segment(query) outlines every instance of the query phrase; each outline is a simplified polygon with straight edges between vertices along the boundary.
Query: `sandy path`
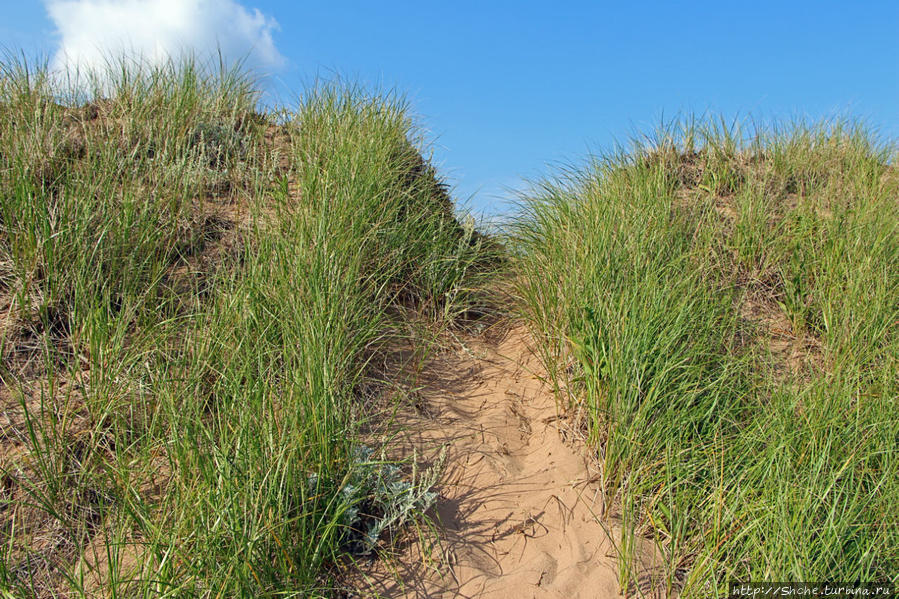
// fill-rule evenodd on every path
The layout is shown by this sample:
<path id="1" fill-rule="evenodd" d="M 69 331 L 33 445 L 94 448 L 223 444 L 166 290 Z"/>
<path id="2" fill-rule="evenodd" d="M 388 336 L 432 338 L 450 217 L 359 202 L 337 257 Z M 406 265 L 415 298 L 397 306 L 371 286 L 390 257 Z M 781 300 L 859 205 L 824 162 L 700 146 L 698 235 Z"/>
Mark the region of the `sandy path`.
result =
<path id="1" fill-rule="evenodd" d="M 366 589 L 362 596 L 403 597 L 553 598 L 620 597 L 614 549 L 597 517 L 601 512 L 600 495 L 592 480 L 596 474 L 579 450 L 563 441 L 553 397 L 535 375 L 539 367 L 521 331 L 514 331 L 496 344 L 480 344 L 431 360 L 422 371 L 419 407 L 401 415 L 403 453 L 429 457 L 443 445 L 449 449 L 437 507 L 441 544 L 428 552 L 427 544 L 411 541 L 395 559 L 380 561 L 363 568 L 362 579 L 353 586 Z"/>

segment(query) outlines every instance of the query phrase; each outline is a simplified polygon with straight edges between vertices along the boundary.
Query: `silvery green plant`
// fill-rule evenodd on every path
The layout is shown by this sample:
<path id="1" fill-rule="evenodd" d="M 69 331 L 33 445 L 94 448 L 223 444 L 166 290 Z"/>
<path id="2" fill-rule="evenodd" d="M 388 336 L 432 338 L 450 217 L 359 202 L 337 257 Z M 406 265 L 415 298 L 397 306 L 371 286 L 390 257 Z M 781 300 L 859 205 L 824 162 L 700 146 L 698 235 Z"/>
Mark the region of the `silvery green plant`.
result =
<path id="1" fill-rule="evenodd" d="M 426 512 L 436 501 L 438 494 L 432 490 L 442 470 L 446 455 L 445 450 L 440 454 L 434 464 L 423 473 L 419 474 L 416 461 L 413 456 L 411 480 L 405 480 L 401 469 L 395 464 L 386 462 L 383 455 L 378 459 L 374 459 L 374 450 L 367 446 L 358 446 L 353 452 L 350 475 L 339 491 L 342 510 L 341 524 L 344 528 L 344 543 L 352 553 L 359 555 L 370 554 L 384 533 L 403 525 L 418 514 Z"/>

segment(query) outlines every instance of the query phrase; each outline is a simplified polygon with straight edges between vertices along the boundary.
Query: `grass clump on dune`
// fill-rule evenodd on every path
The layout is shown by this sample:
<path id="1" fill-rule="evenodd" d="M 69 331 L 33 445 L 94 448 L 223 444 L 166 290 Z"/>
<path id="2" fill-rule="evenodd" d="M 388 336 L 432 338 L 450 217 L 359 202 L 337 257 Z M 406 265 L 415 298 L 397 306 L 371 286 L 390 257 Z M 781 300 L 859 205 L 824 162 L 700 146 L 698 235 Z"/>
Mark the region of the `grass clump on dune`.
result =
<path id="1" fill-rule="evenodd" d="M 581 421 L 601 460 L 606 507 L 621 511 L 620 579 L 626 590 L 642 581 L 640 535 L 653 540 L 664 558 L 662 588 L 689 596 L 721 596 L 730 580 L 892 581 L 899 570 L 899 462 L 896 455 L 899 352 L 899 176 L 893 164 L 895 151 L 853 124 L 795 125 L 742 134 L 734 128 L 696 123 L 535 186 L 509 231 L 513 256 L 457 219 L 447 188 L 422 152 L 423 142 L 401 99 L 339 85 L 312 88 L 294 109 L 257 113 L 258 94 L 248 77 L 187 62 L 156 68 L 118 68 L 86 87 L 67 87 L 42 70 L 8 59 L 0 67 L 0 385 L 0 591 L 15 596 L 217 597 L 322 596 L 335 590 L 329 567 L 352 553 L 369 552 L 381 532 L 428 506 L 430 477 L 408 480 L 359 441 L 371 408 L 365 398 L 383 379 L 377 367 L 401 341 L 419 358 L 442 327 L 489 310 L 499 265 L 514 267 L 513 283 L 558 397 Z"/>
<path id="2" fill-rule="evenodd" d="M 663 132 L 651 143 L 592 163 L 534 187 L 515 223 L 521 303 L 562 401 L 584 414 L 587 431 L 603 462 L 603 485 L 610 503 L 620 505 L 625 525 L 619 543 L 622 585 L 637 583 L 636 535 L 653 538 L 665 559 L 665 586 L 692 597 L 723 594 L 729 581 L 788 580 L 893 581 L 899 568 L 899 469 L 896 406 L 899 359 L 899 177 L 890 162 L 896 148 L 878 145 L 864 129 L 851 124 L 796 125 L 757 132 L 745 140 L 735 128 L 695 124 Z"/>
<path id="3" fill-rule="evenodd" d="M 492 262 L 477 233 L 458 224 L 445 186 L 422 155 L 414 124 L 401 100 L 334 85 L 310 91 L 297 109 L 268 116 L 256 113 L 257 94 L 249 80 L 237 73 L 213 73 L 192 63 L 111 73 L 90 92 L 63 89 L 43 71 L 7 60 L 0 76 L 0 306 L 4 424 L 0 515 L 0 588 L 26 596 L 308 596 L 327 592 L 326 568 L 351 548 L 351 515 L 372 498 L 348 492 L 348 483 L 376 466 L 360 457 L 357 432 L 364 409 L 358 394 L 368 379 L 372 356 L 408 328 L 396 315 L 405 309 L 445 324 L 483 301 L 478 282 Z M 408 487 L 409 496 L 426 497 L 422 489 Z"/>

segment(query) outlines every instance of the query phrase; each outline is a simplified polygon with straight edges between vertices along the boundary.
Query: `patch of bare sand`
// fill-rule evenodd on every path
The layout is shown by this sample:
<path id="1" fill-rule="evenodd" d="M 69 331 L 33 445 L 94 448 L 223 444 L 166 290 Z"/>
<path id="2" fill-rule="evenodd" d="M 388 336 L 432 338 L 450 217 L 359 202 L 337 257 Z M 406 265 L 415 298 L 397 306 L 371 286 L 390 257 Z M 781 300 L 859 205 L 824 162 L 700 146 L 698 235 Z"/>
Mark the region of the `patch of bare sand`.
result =
<path id="1" fill-rule="evenodd" d="M 497 344 L 478 343 L 428 361 L 420 376 L 418 401 L 398 416 L 400 432 L 398 452 L 407 455 L 430 456 L 447 447 L 447 461 L 440 484 L 435 516 L 440 541 L 429 540 L 427 533 L 401 544 L 396 555 L 359 566 L 351 575 L 352 596 L 419 598 L 593 598 L 620 597 L 615 549 L 608 532 L 617 538 L 617 524 L 601 521 L 601 494 L 595 482 L 599 475 L 584 452 L 564 440 L 554 397 L 541 381 L 538 361 L 531 352 L 524 332 L 516 329 Z M 643 560 L 641 579 L 647 580 L 652 560 Z M 646 555 L 656 555 L 650 546 L 639 548 Z"/>

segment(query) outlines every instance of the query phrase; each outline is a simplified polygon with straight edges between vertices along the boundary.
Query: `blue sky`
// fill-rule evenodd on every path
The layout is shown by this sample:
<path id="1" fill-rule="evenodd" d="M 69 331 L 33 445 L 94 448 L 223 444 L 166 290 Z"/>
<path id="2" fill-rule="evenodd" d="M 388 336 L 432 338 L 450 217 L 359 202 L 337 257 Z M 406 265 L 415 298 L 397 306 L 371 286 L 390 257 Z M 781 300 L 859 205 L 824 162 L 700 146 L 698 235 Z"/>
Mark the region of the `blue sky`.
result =
<path id="1" fill-rule="evenodd" d="M 579 161 L 590 150 L 601 150 L 637 131 L 649 131 L 666 115 L 690 112 L 781 118 L 850 115 L 863 118 L 887 137 L 899 138 L 899 1 L 844 2 L 585 2 L 301 2 L 266 0 L 241 0 L 242 5 L 278 22 L 270 37 L 284 60 L 272 68 L 272 89 L 289 100 L 317 76 L 341 76 L 405 93 L 435 142 L 436 159 L 462 199 L 480 212 L 503 212 L 509 188 L 521 187 L 522 177 L 533 178 L 552 171 L 555 165 Z M 49 20 L 46 2 L 16 2 L 4 7 L 5 22 L 0 25 L 0 45 L 51 56 L 61 42 L 60 24 Z M 165 4 L 179 0 L 128 0 L 124 3 Z M 110 0 L 79 0 L 75 4 L 103 6 Z M 191 0 L 203 7 L 218 0 Z"/>

